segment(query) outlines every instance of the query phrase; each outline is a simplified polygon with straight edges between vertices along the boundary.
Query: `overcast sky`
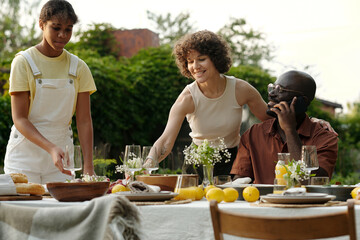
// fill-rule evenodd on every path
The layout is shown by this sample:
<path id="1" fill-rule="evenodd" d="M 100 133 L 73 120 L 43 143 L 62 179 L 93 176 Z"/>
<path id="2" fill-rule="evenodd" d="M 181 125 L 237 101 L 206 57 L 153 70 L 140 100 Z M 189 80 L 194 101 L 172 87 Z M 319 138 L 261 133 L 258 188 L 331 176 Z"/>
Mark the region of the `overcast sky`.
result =
<path id="1" fill-rule="evenodd" d="M 267 67 L 274 71 L 272 75 L 276 76 L 291 68 L 304 69 L 304 66 L 311 65 L 310 73 L 316 80 L 318 87 L 316 97 L 342 104 L 346 113 L 346 103 L 360 102 L 360 78 L 355 71 L 360 68 L 360 0 L 221 0 L 184 0 L 180 1 L 162 0 L 68 0 L 73 6 L 80 20 L 79 25 L 82 29 L 92 23 L 111 23 L 114 27 L 127 29 L 146 28 L 155 31 L 153 23 L 147 19 L 146 9 L 157 14 L 171 13 L 174 17 L 182 12 L 190 12 L 190 20 L 198 30 L 208 29 L 215 32 L 229 22 L 230 17 L 239 18 L 245 18 L 247 22 L 253 29 L 265 33 L 267 41 L 276 47 L 274 54 L 276 58 Z M 43 0 L 41 6 L 47 1 Z"/>

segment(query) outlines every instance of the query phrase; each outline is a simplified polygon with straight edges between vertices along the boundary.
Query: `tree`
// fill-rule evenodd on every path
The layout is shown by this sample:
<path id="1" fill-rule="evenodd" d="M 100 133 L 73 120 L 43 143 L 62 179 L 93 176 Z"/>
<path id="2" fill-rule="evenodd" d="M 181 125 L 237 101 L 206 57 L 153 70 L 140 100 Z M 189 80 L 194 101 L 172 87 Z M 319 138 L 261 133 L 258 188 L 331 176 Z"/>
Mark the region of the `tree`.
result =
<path id="1" fill-rule="evenodd" d="M 36 33 L 35 27 L 38 20 L 30 19 L 30 25 L 24 25 L 20 24 L 21 20 L 24 20 L 24 17 L 30 18 L 32 10 L 38 6 L 41 0 L 36 1 L 29 5 L 27 1 L 17 0 L 0 0 L 1 7 L 0 10 L 0 59 L 11 58 L 13 53 L 18 51 L 19 49 L 29 47 L 35 44 L 39 39 L 35 37 Z"/>
<path id="2" fill-rule="evenodd" d="M 226 25 L 218 31 L 218 34 L 222 36 L 229 44 L 231 48 L 234 65 L 247 65 L 261 67 L 262 65 L 262 61 L 265 60 L 269 61 L 273 58 L 271 54 L 273 50 L 271 46 L 266 43 L 265 38 L 263 33 L 254 30 L 248 26 L 245 19 L 241 18 L 237 19 L 231 17 L 230 23 Z"/>
<path id="3" fill-rule="evenodd" d="M 147 11 L 148 19 L 153 21 L 156 26 L 156 30 L 159 31 L 159 35 L 161 44 L 168 44 L 173 45 L 179 38 L 188 33 L 195 31 L 192 24 L 189 22 L 190 14 L 188 13 L 181 13 L 173 19 L 170 13 L 166 14 L 166 16 L 161 15 L 157 15 L 153 12 Z"/>
<path id="4" fill-rule="evenodd" d="M 79 41 L 75 43 L 70 43 L 67 45 L 67 49 L 71 50 L 84 49 L 82 50 L 88 49 L 92 49 L 98 53 L 102 57 L 106 56 L 110 56 L 117 57 L 117 45 L 115 37 L 113 33 L 115 29 L 111 24 L 105 23 L 101 23 L 99 24 L 93 24 L 91 27 L 90 25 L 88 30 L 84 32 L 79 31 L 74 35 L 80 37 Z"/>

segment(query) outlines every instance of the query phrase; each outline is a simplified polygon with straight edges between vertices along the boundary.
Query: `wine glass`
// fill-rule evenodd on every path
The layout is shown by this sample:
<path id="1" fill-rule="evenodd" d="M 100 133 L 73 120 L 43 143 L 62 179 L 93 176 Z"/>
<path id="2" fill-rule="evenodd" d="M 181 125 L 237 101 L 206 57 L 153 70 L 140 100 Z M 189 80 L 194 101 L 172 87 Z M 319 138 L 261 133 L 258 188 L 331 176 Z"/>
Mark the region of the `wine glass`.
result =
<path id="1" fill-rule="evenodd" d="M 72 179 L 75 179 L 75 171 L 78 171 L 82 169 L 82 154 L 80 145 L 69 146 L 67 144 L 65 147 L 65 156 L 63 159 L 63 167 L 65 170 L 69 170 L 71 171 Z"/>
<path id="2" fill-rule="evenodd" d="M 136 145 L 132 144 L 134 145 L 126 145 L 125 149 L 124 162 L 126 169 L 130 171 L 131 179 L 132 182 L 134 179 L 134 173 L 142 169 L 142 162 L 141 151 L 141 147 L 140 145 Z"/>
<path id="3" fill-rule="evenodd" d="M 318 163 L 316 146 L 312 145 L 304 145 L 302 146 L 301 159 L 305 164 L 305 168 L 309 173 L 309 175 L 311 171 L 316 170 L 319 168 L 319 163 Z"/>
<path id="4" fill-rule="evenodd" d="M 151 173 L 151 172 L 159 169 L 159 165 L 158 161 L 156 148 L 151 146 L 143 146 L 142 153 L 142 158 L 144 162 L 144 163 L 143 167 L 146 168 L 149 173 L 150 175 Z"/>

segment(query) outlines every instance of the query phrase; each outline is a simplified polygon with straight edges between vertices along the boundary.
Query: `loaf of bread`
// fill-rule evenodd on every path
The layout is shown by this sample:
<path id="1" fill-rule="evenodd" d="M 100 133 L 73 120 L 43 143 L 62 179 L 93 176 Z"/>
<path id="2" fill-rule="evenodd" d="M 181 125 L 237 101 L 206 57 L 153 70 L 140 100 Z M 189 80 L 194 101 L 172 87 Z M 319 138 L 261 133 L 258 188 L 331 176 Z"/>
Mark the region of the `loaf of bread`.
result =
<path id="1" fill-rule="evenodd" d="M 14 183 L 28 183 L 28 179 L 26 175 L 21 173 L 10 173 L 10 175 Z"/>
<path id="2" fill-rule="evenodd" d="M 15 183 L 17 193 L 20 194 L 25 194 L 38 195 L 42 195 L 45 193 L 45 189 L 44 188 L 41 184 L 31 183 Z"/>

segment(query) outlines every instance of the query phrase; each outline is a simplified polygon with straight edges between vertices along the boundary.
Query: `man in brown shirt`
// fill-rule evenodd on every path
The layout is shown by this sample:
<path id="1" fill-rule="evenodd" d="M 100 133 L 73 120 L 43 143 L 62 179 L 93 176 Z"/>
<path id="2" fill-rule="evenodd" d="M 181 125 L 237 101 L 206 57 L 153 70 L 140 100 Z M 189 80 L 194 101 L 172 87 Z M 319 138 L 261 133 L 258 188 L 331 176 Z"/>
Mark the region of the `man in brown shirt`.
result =
<path id="1" fill-rule="evenodd" d="M 259 124 L 255 124 L 241 136 L 238 152 L 230 174 L 235 174 L 234 179 L 241 177 L 248 177 L 252 178 L 253 182 L 259 184 L 273 184 L 275 176 L 275 167 L 277 160 L 277 153 L 282 152 L 289 152 L 294 160 L 301 160 L 301 149 L 302 145 L 316 145 L 320 169 L 312 172 L 319 176 L 327 176 L 331 177 L 336 163 L 338 147 L 336 134 L 322 127 L 319 123 L 311 121 L 305 112 L 308 106 L 315 96 L 316 84 L 313 78 L 309 75 L 303 72 L 295 71 L 289 71 L 280 76 L 274 84 L 269 84 L 268 91 L 269 91 L 268 114 L 274 117 L 274 119 L 267 120 Z"/>

